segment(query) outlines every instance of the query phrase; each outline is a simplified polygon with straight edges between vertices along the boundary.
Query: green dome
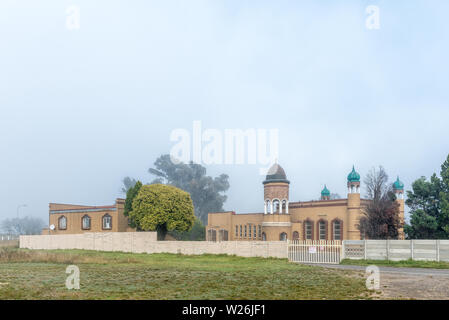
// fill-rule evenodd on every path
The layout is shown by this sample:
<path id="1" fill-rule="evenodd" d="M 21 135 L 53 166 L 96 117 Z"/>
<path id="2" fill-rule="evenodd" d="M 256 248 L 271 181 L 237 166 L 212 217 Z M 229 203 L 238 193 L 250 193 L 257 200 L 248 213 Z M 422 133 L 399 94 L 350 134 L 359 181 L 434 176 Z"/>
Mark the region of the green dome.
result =
<path id="1" fill-rule="evenodd" d="M 327 188 L 325 184 L 323 191 L 322 189 L 321 194 L 323 196 L 330 196 L 330 192 Z"/>
<path id="2" fill-rule="evenodd" d="M 399 180 L 399 176 L 398 176 L 396 181 L 393 184 L 393 188 L 396 190 L 403 190 L 404 188 L 404 184 Z"/>
<path id="3" fill-rule="evenodd" d="M 355 170 L 354 166 L 353 165 L 352 171 L 349 173 L 348 178 L 348 182 L 360 182 L 360 176 Z"/>

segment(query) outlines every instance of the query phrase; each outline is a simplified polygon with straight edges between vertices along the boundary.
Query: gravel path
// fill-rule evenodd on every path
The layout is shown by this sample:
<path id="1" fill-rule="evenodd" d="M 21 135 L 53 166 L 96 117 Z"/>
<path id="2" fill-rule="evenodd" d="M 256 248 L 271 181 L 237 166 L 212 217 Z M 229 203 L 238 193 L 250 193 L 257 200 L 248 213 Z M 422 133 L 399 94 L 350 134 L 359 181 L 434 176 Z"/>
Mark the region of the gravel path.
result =
<path id="1" fill-rule="evenodd" d="M 407 268 L 387 267 L 379 266 L 380 274 L 380 293 L 375 297 L 379 299 L 413 299 L 436 300 L 449 300 L 449 269 Z M 366 266 L 344 265 L 314 264 L 316 266 L 347 270 L 352 270 L 365 277 Z"/>

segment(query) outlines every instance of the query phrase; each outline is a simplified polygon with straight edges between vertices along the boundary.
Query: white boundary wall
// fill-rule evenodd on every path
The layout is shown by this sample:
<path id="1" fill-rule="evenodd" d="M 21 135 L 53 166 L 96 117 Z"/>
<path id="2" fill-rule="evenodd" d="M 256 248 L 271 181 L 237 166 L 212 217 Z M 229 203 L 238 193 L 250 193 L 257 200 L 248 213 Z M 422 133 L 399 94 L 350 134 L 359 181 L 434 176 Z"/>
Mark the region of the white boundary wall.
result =
<path id="1" fill-rule="evenodd" d="M 386 260 L 406 260 L 410 259 L 415 260 L 440 261 L 449 261 L 449 240 L 344 240 L 342 251 L 343 258 L 352 259 Z"/>
<path id="2" fill-rule="evenodd" d="M 92 233 L 61 235 L 44 235 L 20 236 L 20 248 L 37 249 L 79 249 L 103 251 L 114 251 L 140 253 L 176 253 L 197 255 L 204 254 L 224 254 L 241 256 L 246 257 L 266 257 L 287 258 L 287 241 L 224 241 L 220 242 L 200 241 L 157 241 L 157 236 L 156 232 L 111 232 L 109 233 Z"/>

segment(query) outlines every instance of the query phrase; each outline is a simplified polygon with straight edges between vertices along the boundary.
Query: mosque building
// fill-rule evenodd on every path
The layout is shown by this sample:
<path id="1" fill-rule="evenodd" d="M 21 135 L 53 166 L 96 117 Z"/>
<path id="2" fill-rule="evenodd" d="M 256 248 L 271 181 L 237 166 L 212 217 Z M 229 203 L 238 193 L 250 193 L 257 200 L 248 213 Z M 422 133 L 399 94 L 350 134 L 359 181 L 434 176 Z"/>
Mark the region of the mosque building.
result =
<path id="1" fill-rule="evenodd" d="M 274 164 L 270 169 L 263 183 L 264 189 L 264 211 L 260 213 L 238 214 L 234 211 L 209 213 L 206 229 L 206 236 L 209 241 L 245 240 L 250 241 L 275 241 L 291 239 L 296 240 L 359 240 L 364 238 L 358 228 L 358 223 L 363 214 L 364 207 L 366 207 L 370 200 L 360 198 L 360 176 L 353 167 L 347 178 L 347 199 L 332 199 L 330 190 L 325 185 L 322 191 L 320 200 L 289 202 L 289 187 L 290 183 L 283 168 L 278 164 Z M 400 220 L 404 222 L 404 185 L 398 178 L 392 186 L 400 206 Z M 401 228 L 399 238 L 404 239 L 403 227 Z"/>

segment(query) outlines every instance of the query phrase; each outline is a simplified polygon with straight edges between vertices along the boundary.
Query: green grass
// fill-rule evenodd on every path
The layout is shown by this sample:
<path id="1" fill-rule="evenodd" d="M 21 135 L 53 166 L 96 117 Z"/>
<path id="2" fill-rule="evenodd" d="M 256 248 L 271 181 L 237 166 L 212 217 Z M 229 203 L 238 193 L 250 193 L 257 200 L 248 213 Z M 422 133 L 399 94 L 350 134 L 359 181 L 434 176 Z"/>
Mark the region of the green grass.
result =
<path id="1" fill-rule="evenodd" d="M 409 260 L 394 261 L 384 260 L 361 260 L 343 259 L 340 264 L 351 265 L 356 265 L 365 266 L 372 265 L 381 266 L 398 267 L 421 268 L 449 269 L 449 262 L 425 261 L 418 261 L 409 259 Z"/>
<path id="2" fill-rule="evenodd" d="M 371 299 L 371 293 L 365 287 L 365 280 L 362 275 L 354 271 L 336 270 L 290 263 L 286 259 L 264 258 L 247 258 L 223 255 L 199 255 L 195 256 L 170 254 L 141 254 L 76 250 L 32 250 L 9 248 L 0 250 L 0 299 L 299 299 Z M 80 270 L 80 290 L 68 290 L 65 286 L 66 277 L 65 268 L 71 264 L 77 265 Z"/>

